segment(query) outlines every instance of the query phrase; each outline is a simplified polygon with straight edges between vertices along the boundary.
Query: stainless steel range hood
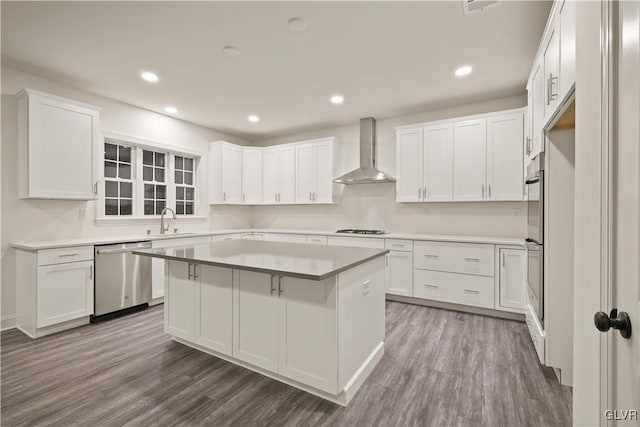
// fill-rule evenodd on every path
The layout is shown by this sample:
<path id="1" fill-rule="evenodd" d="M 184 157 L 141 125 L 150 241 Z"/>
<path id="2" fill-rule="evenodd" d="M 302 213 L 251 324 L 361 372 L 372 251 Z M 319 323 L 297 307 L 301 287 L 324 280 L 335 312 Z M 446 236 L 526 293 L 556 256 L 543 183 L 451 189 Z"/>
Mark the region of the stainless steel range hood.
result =
<path id="1" fill-rule="evenodd" d="M 376 168 L 376 155 L 375 151 L 376 145 L 376 130 L 375 119 L 371 117 L 360 119 L 360 167 L 338 178 L 334 179 L 334 182 L 348 185 L 357 184 L 396 182 L 394 178 Z"/>

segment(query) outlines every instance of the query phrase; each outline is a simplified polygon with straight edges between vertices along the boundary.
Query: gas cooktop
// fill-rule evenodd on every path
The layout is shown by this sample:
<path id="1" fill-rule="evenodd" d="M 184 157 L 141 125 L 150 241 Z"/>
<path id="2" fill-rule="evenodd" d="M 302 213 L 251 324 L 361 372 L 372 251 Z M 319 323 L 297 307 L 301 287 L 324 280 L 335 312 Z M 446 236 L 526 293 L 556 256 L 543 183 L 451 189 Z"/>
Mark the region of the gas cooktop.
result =
<path id="1" fill-rule="evenodd" d="M 336 233 L 353 234 L 379 235 L 386 234 L 388 233 L 384 230 L 377 230 L 357 229 L 340 229 L 342 230 L 337 230 Z"/>

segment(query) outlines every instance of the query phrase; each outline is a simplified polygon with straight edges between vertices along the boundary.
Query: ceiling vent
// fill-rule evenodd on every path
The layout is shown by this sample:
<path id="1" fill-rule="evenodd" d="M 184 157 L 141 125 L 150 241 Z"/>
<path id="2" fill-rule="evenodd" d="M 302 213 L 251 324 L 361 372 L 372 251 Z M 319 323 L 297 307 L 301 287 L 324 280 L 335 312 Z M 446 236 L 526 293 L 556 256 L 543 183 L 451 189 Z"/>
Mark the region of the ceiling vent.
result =
<path id="1" fill-rule="evenodd" d="M 464 14 L 467 15 L 473 13 L 479 12 L 488 7 L 494 6 L 499 3 L 499 0 L 463 0 L 463 6 Z"/>

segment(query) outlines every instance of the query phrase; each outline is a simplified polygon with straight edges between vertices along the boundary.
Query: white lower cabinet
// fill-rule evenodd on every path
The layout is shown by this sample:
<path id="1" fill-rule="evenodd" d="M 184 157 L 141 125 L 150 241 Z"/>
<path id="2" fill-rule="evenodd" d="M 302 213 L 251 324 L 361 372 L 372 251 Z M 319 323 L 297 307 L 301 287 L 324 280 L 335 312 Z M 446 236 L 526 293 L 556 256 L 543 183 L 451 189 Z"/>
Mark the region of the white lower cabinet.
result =
<path id="1" fill-rule="evenodd" d="M 269 241 L 279 242 L 298 243 L 307 243 L 307 236 L 304 234 L 295 234 L 273 233 L 266 233 L 264 236 L 264 240 Z"/>
<path id="2" fill-rule="evenodd" d="M 436 271 L 415 269 L 414 272 L 414 296 L 416 297 L 452 303 L 494 309 L 494 281 L 492 277 Z"/>
<path id="3" fill-rule="evenodd" d="M 166 287 L 167 300 L 171 302 L 165 305 L 166 326 L 165 332 L 178 337 L 192 339 L 196 337 L 196 329 L 198 316 L 197 307 L 199 289 L 198 282 L 192 278 L 192 264 L 181 262 L 169 261 L 167 269 L 168 273 Z"/>
<path id="4" fill-rule="evenodd" d="M 386 293 L 391 294 L 407 296 L 413 296 L 413 252 L 391 251 L 386 257 L 386 266 L 385 270 L 386 276 Z"/>
<path id="5" fill-rule="evenodd" d="M 201 343 L 207 347 L 226 355 L 232 356 L 232 329 L 231 325 L 233 320 L 232 309 L 232 289 L 233 280 L 232 275 L 233 271 L 229 269 L 211 266 L 197 265 L 197 275 L 200 279 L 200 297 L 199 306 L 200 320 L 199 324 L 200 330 L 199 336 Z"/>
<path id="6" fill-rule="evenodd" d="M 519 312 L 524 312 L 526 304 L 526 254 L 523 249 L 511 248 L 503 248 L 497 247 L 496 253 L 499 265 L 496 271 L 499 272 L 498 277 L 498 299 L 496 302 L 500 309 Z"/>

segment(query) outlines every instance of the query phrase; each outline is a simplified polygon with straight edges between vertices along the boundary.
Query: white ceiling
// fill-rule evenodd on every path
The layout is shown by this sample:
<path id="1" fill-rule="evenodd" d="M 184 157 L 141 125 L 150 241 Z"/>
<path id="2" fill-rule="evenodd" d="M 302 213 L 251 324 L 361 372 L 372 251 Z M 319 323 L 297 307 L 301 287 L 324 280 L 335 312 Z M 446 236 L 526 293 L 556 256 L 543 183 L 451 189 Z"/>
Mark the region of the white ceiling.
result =
<path id="1" fill-rule="evenodd" d="M 550 8 L 550 2 L 530 1 L 506 1 L 473 15 L 462 15 L 462 1 L 435 2 L 2 2 L 2 58 L 3 64 L 162 113 L 166 104 L 178 107 L 178 118 L 254 140 L 304 129 L 353 123 L 363 116 L 390 117 L 449 105 L 522 93 Z M 293 17 L 303 17 L 307 23 L 306 31 L 292 32 L 286 22 Z M 454 68 L 466 63 L 475 69 L 467 79 L 453 77 Z M 161 80 L 154 85 L 140 80 L 142 70 L 156 71 Z M 236 58 L 224 55 L 221 48 L 233 44 L 242 52 Z M 334 107 L 328 100 L 334 92 L 345 95 L 345 104 Z M 247 116 L 253 113 L 261 117 L 259 124 L 248 123 Z"/>

